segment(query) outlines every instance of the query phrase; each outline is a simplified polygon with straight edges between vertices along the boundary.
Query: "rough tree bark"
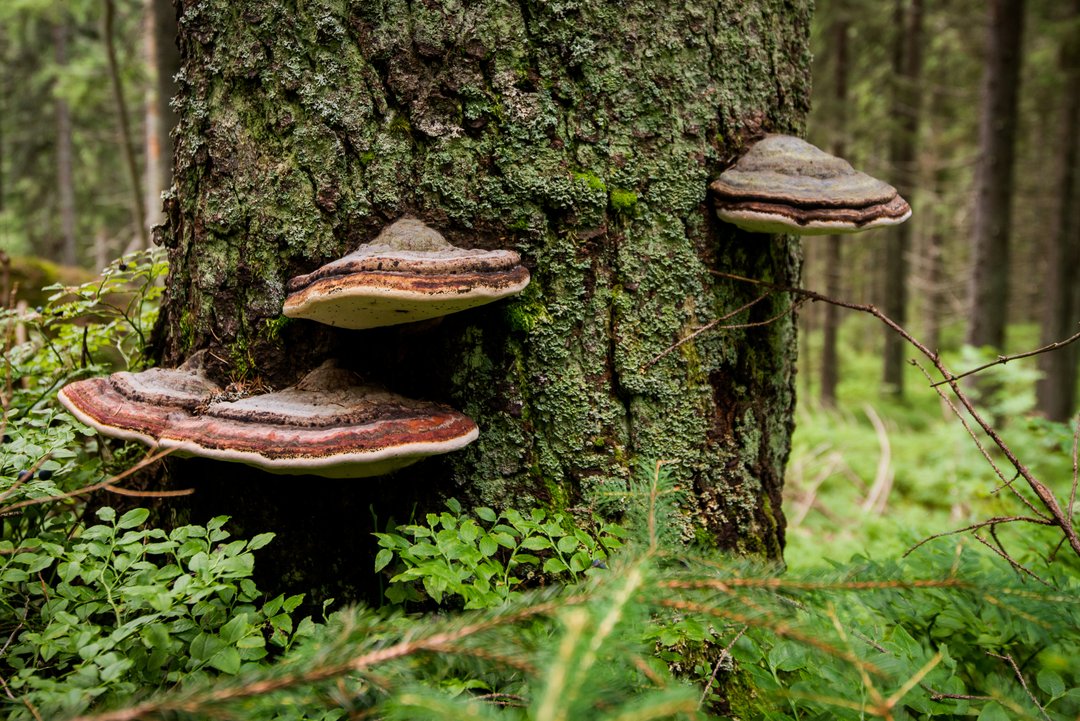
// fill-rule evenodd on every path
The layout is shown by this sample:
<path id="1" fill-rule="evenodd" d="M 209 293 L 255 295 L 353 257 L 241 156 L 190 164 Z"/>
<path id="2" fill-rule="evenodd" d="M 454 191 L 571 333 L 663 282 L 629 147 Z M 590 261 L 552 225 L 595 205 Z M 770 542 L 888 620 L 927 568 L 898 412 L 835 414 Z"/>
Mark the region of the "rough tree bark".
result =
<path id="1" fill-rule="evenodd" d="M 277 530 L 280 558 L 259 561 L 262 572 L 301 587 L 319 574 L 320 592 L 355 598 L 369 582 L 368 533 L 392 516 L 439 507 L 447 496 L 501 507 L 541 505 L 615 514 L 635 459 L 669 459 L 684 490 L 684 536 L 723 548 L 779 560 L 785 535 L 780 493 L 792 422 L 795 331 L 788 296 L 773 296 L 731 321 L 761 325 L 710 332 L 652 362 L 695 328 L 757 297 L 759 289 L 712 275 L 718 270 L 785 283 L 798 280 L 801 250 L 792 239 L 749 235 L 717 221 L 706 198 L 707 183 L 764 131 L 800 133 L 808 105 L 810 3 L 775 0 L 719 4 L 712 1 L 401 2 L 179 0 L 182 73 L 175 181 L 162 240 L 172 259 L 167 295 L 156 336 L 161 363 L 175 366 L 199 348 L 210 349 L 222 379 L 282 386 L 328 357 L 340 357 L 365 376 L 405 395 L 447 402 L 478 421 L 481 438 L 465 450 L 400 471 L 393 477 L 346 482 L 284 479 L 194 460 L 172 464 L 173 481 L 197 486 L 193 514 L 230 513 L 242 531 Z M 515 300 L 448 317 L 436 325 L 348 331 L 280 319 L 286 281 L 371 240 L 382 227 L 407 212 L 421 218 L 461 246 L 517 248 L 532 272 L 532 285 Z"/>
<path id="2" fill-rule="evenodd" d="M 1024 0 L 991 0 L 988 4 L 988 27 L 980 108 L 980 160 L 976 176 L 976 202 L 974 216 L 973 253 L 969 289 L 970 319 L 965 342 L 974 346 L 990 346 L 999 350 L 1004 348 L 1008 301 L 1009 243 L 1015 148 L 1014 143 L 1017 127 L 1017 100 L 1019 91 L 1024 13 Z"/>

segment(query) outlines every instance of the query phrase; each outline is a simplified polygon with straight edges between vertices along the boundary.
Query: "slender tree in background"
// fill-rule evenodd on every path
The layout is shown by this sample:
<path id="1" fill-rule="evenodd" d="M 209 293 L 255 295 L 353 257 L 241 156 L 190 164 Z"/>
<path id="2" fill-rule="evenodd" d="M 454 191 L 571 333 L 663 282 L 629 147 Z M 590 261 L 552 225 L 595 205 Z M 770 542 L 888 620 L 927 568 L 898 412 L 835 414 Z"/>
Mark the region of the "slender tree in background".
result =
<path id="1" fill-rule="evenodd" d="M 890 145 L 890 158 L 894 174 L 894 183 L 901 195 L 911 201 L 914 197 L 918 176 L 916 158 L 923 89 L 921 83 L 923 56 L 923 0 L 895 0 L 894 13 L 896 29 L 893 62 L 894 77 L 892 103 L 894 120 Z M 914 224 L 908 221 L 891 229 L 885 245 L 885 273 L 883 311 L 900 325 L 906 324 L 908 299 L 908 258 Z M 883 387 L 885 392 L 897 396 L 903 396 L 904 356 L 906 348 L 903 339 L 886 327 L 884 334 L 883 365 Z"/>
<path id="2" fill-rule="evenodd" d="M 60 223 L 60 251 L 58 255 L 62 263 L 69 265 L 76 265 L 78 258 L 76 231 L 72 128 L 71 114 L 67 99 L 57 92 L 55 102 L 56 126 L 56 183 Z M 67 11 L 63 8 L 59 8 L 58 17 L 52 26 L 52 35 L 54 50 L 54 57 L 59 73 L 65 72 L 68 62 L 69 25 Z"/>
<path id="3" fill-rule="evenodd" d="M 1057 224 L 1053 233 L 1048 234 L 1045 249 L 1046 264 L 1042 298 L 1041 341 L 1046 345 L 1062 340 L 1080 330 L 1080 194 L 1078 190 L 1078 175 L 1080 171 L 1080 0 L 1072 0 L 1065 20 L 1069 28 L 1062 41 L 1059 58 L 1063 79 L 1063 103 L 1061 112 Z M 1080 357 L 1075 344 L 1058 351 L 1040 355 L 1037 363 L 1042 375 L 1036 386 L 1038 411 L 1052 420 L 1068 421 L 1076 407 L 1077 368 L 1080 363 Z"/>
<path id="4" fill-rule="evenodd" d="M 120 142 L 128 174 L 133 222 L 136 240 L 130 250 L 149 247 L 149 236 L 146 226 L 146 214 L 143 193 L 143 185 L 140 180 L 129 116 L 115 45 L 115 20 L 116 10 L 114 0 L 102 0 L 103 7 L 102 22 L 102 33 L 105 45 L 109 74 L 119 126 Z"/>
<path id="5" fill-rule="evenodd" d="M 979 164 L 976 177 L 976 195 L 971 272 L 969 286 L 970 314 L 966 342 L 974 346 L 989 346 L 999 350 L 1004 348 L 1008 301 L 1009 255 L 1015 151 L 1014 140 L 1018 125 L 1017 100 L 1019 92 L 1024 16 L 1024 0 L 990 0 L 987 4 L 989 20 L 986 43 L 982 95 L 980 106 Z"/>
<path id="6" fill-rule="evenodd" d="M 297 482 L 194 460 L 171 465 L 174 480 L 196 485 L 192 515 L 229 513 L 239 528 L 277 531 L 277 560 L 259 559 L 266 576 L 345 600 L 366 582 L 372 527 L 435 505 L 443 495 L 494 505 L 573 507 L 583 514 L 615 510 L 636 458 L 669 460 L 686 495 L 683 534 L 719 547 L 779 559 L 783 545 L 782 482 L 791 429 L 796 334 L 787 296 L 772 294 L 719 330 L 671 348 L 694 329 L 759 297 L 759 288 L 713 276 L 714 269 L 786 283 L 797 282 L 801 255 L 794 240 L 755 237 L 717 221 L 707 199 L 707 183 L 765 131 L 800 133 L 809 102 L 809 2 L 774 0 L 719 4 L 709 0 L 551 3 L 311 2 L 298 9 L 280 0 L 251 0 L 240 12 L 230 0 L 179 1 L 182 67 L 175 186 L 162 239 L 173 261 L 156 338 L 162 364 L 174 366 L 202 348 L 215 360 L 211 370 L 220 380 L 282 387 L 330 356 L 342 359 L 363 376 L 408 396 L 446 401 L 478 421 L 481 438 L 466 450 L 401 471 L 390 479 Z M 517 248 L 532 271 L 532 284 L 519 299 L 448 317 L 433 327 L 396 327 L 353 332 L 279 318 L 287 280 L 352 250 L 406 212 L 420 217 L 461 246 Z"/>
<path id="7" fill-rule="evenodd" d="M 842 3 L 837 3 L 836 14 L 830 31 L 832 51 L 835 55 L 835 66 L 833 76 L 835 84 L 834 95 L 835 106 L 832 116 L 834 138 L 831 151 L 839 157 L 847 157 L 848 74 L 849 68 L 848 50 L 850 30 L 850 20 L 848 8 Z M 839 307 L 826 303 L 823 309 L 822 332 L 822 356 L 820 374 L 821 381 L 820 396 L 821 403 L 827 407 L 836 407 L 836 391 L 839 380 L 840 361 L 837 352 L 837 337 L 839 322 Z M 842 237 L 833 234 L 825 239 L 826 248 L 825 269 L 827 294 L 834 298 L 841 297 L 842 259 Z"/>
<path id="8" fill-rule="evenodd" d="M 163 220 L 161 193 L 169 188 L 172 182 L 172 143 L 171 132 L 178 121 L 170 104 L 176 87 L 174 78 L 179 69 L 179 54 L 176 42 L 176 16 L 171 0 L 145 0 L 143 37 L 145 61 L 150 76 L 146 88 L 144 123 L 145 151 L 145 192 L 146 226 L 148 230 Z"/>

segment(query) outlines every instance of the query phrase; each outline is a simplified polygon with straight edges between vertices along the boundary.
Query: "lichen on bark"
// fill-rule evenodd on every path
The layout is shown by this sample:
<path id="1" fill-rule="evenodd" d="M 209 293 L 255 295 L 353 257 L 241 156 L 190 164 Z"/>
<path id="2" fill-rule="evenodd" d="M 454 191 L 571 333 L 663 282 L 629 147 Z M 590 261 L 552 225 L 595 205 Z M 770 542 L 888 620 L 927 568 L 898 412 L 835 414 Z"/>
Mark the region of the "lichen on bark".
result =
<path id="1" fill-rule="evenodd" d="M 727 549 L 779 558 L 784 538 L 780 494 L 791 429 L 795 338 L 784 295 L 767 298 L 733 320 L 752 324 L 781 314 L 772 324 L 705 333 L 653 363 L 653 359 L 690 332 L 753 299 L 756 291 L 711 275 L 715 269 L 787 283 L 799 275 L 799 248 L 793 240 L 748 235 L 714 219 L 707 198 L 707 183 L 763 132 L 800 132 L 808 104 L 810 1 L 762 0 L 741 3 L 567 0 L 556 2 L 515 1 L 180 0 L 182 69 L 175 187 L 162 240 L 170 248 L 171 275 L 158 335 L 162 363 L 175 365 L 197 348 L 210 348 L 220 376 L 283 385 L 328 356 L 346 356 L 360 373 L 401 393 L 448 402 L 477 420 L 482 437 L 465 451 L 400 472 L 389 484 L 501 506 L 557 505 L 613 513 L 635 458 L 670 460 L 686 489 L 685 535 Z M 423 219 L 461 247 L 516 248 L 533 274 L 532 286 L 514 301 L 448 317 L 438 325 L 350 332 L 279 320 L 286 282 L 371 240 L 385 224 L 407 213 Z"/>

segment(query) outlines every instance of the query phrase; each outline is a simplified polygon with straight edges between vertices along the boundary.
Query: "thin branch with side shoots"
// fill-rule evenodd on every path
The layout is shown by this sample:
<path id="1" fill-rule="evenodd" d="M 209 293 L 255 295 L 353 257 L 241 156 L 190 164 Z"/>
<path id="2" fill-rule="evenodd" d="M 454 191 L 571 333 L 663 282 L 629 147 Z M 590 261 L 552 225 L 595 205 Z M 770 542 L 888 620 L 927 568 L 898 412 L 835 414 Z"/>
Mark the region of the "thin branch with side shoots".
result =
<path id="1" fill-rule="evenodd" d="M 852 303 L 835 299 L 810 290 L 783 285 L 718 271 L 709 271 L 715 276 L 770 288 L 780 291 L 870 314 L 875 317 L 899 335 L 928 359 L 941 375 L 947 385 L 976 424 L 994 443 L 1039 499 L 1055 525 L 1059 527 L 1076 556 L 1080 556 L 1080 538 L 1070 517 L 1065 513 L 1052 491 L 1023 464 L 994 428 L 983 417 L 960 387 L 956 376 L 947 368 L 939 355 L 920 342 L 901 326 L 872 305 Z M 972 437 L 978 442 L 978 438 L 971 432 Z M 942 389 L 936 388 L 940 394 Z"/>

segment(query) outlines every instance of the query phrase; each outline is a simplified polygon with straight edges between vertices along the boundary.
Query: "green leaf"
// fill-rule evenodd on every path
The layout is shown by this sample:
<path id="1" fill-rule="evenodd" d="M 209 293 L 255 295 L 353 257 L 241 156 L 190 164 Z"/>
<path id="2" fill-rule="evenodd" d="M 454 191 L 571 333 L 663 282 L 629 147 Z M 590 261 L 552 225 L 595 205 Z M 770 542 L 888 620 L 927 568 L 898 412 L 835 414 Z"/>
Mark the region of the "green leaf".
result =
<path id="1" fill-rule="evenodd" d="M 105 507 L 97 510 L 95 515 L 101 520 L 105 522 L 110 522 L 114 520 L 116 515 L 115 510 L 109 507 Z"/>
<path id="2" fill-rule="evenodd" d="M 984 706 L 976 721 L 1010 721 L 1010 716 L 1002 706 L 996 702 L 991 702 Z"/>
<path id="3" fill-rule="evenodd" d="M 393 558 L 393 551 L 384 547 L 378 553 L 375 560 L 374 569 L 375 572 L 379 572 L 389 564 Z"/>
<path id="4" fill-rule="evenodd" d="M 275 535 L 272 531 L 254 536 L 248 543 L 246 548 L 250 551 L 253 551 L 263 547 L 270 543 L 273 539 Z"/>
<path id="5" fill-rule="evenodd" d="M 1037 681 L 1039 688 L 1054 698 L 1060 697 L 1065 693 L 1066 687 L 1064 681 L 1061 676 L 1051 669 L 1042 669 L 1037 676 Z"/>
<path id="6" fill-rule="evenodd" d="M 475 514 L 481 519 L 489 523 L 493 523 L 497 518 L 496 513 L 491 509 L 487 507 L 478 507 L 473 509 Z"/>
<path id="7" fill-rule="evenodd" d="M 550 558 L 543 564 L 543 572 L 555 574 L 565 572 L 567 568 L 566 564 L 561 560 L 557 558 Z"/>
<path id="8" fill-rule="evenodd" d="M 547 549 L 551 548 L 552 545 L 549 539 L 539 536 L 531 536 L 524 539 L 520 545 L 523 548 L 534 551 Z"/>
<path id="9" fill-rule="evenodd" d="M 135 528 L 142 525 L 148 518 L 150 514 L 148 509 L 137 508 L 129 511 L 122 516 L 116 525 L 119 528 L 124 529 Z"/>
<path id="10" fill-rule="evenodd" d="M 498 550 L 498 542 L 490 535 L 484 535 L 479 542 L 479 549 L 482 555 L 486 557 L 493 556 Z"/>
<path id="11" fill-rule="evenodd" d="M 238 649 L 231 647 L 223 649 L 209 660 L 209 665 L 229 675 L 234 675 L 239 672 L 242 660 Z"/>
<path id="12" fill-rule="evenodd" d="M 570 553 L 578 547 L 579 543 L 577 539 L 573 536 L 565 536 L 560 538 L 557 544 L 558 550 L 563 553 Z"/>

